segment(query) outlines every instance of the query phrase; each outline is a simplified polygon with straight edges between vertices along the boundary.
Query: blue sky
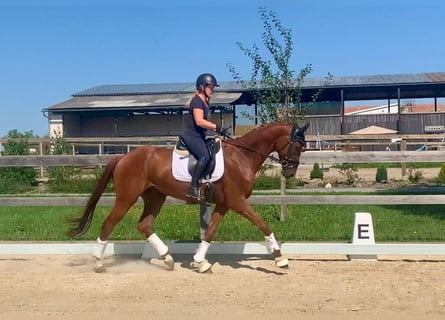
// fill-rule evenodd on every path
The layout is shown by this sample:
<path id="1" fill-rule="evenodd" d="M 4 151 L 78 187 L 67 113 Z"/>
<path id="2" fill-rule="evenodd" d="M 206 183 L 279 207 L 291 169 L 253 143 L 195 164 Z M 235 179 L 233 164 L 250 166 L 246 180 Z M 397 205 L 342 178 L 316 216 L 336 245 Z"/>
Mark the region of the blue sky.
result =
<path id="1" fill-rule="evenodd" d="M 308 0 L 226 1 L 168 1 L 168 5 L 160 1 L 114 0 L 103 1 L 97 0 L 1 0 L 0 5 L 0 137 L 6 136 L 9 130 L 31 131 L 40 136 L 48 135 L 48 123 L 40 110 L 70 98 L 71 94 L 95 86 L 107 84 L 124 84 L 194 82 L 197 75 L 203 72 L 212 72 L 220 82 L 233 80 L 226 64 L 232 63 L 244 79 L 250 79 L 251 62 L 236 45 L 237 41 L 250 48 L 255 43 L 261 45 L 262 22 L 257 9 L 262 6 L 275 12 L 284 27 L 291 29 L 294 43 L 291 67 L 297 72 L 307 64 L 311 64 L 314 70 L 308 77 L 323 77 L 330 73 L 334 76 L 347 76 L 434 72 L 445 72 L 444 16 L 445 2 L 440 0 L 406 1 L 379 0 L 369 1 L 340 0 L 334 1 Z"/>

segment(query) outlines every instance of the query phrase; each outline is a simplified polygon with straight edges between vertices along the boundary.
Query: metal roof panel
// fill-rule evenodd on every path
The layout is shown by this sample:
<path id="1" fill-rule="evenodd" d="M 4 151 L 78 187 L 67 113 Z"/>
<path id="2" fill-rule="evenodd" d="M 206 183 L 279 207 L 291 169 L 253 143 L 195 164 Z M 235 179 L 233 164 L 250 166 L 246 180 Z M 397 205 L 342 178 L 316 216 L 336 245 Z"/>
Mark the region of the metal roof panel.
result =
<path id="1" fill-rule="evenodd" d="M 72 96 L 93 96 L 132 95 L 182 93 L 191 93 L 195 91 L 195 87 L 194 83 L 155 83 L 151 84 L 115 84 L 98 86 L 74 93 Z M 445 82 L 445 72 L 438 72 L 434 73 L 404 74 L 373 75 L 365 76 L 333 77 L 327 86 L 333 87 L 364 86 L 392 85 L 397 84 L 409 84 L 430 83 Z M 308 77 L 303 80 L 302 88 L 314 88 L 326 87 L 326 80 L 324 77 L 312 78 Z M 245 91 L 240 83 L 236 81 L 227 81 L 225 82 L 219 82 L 220 86 L 218 90 L 229 92 L 234 92 Z"/>
<path id="2" fill-rule="evenodd" d="M 97 96 L 77 96 L 58 104 L 52 106 L 48 108 L 49 111 L 82 109 L 95 110 L 103 109 L 130 108 L 132 109 L 137 108 L 172 107 L 184 107 L 191 97 L 190 93 L 178 93 L 173 94 L 162 94 L 140 95 L 135 95 L 107 96 L 103 95 Z M 212 95 L 211 105 L 229 105 L 239 99 L 242 93 L 237 93 L 215 92 L 213 96 Z"/>
<path id="3" fill-rule="evenodd" d="M 366 100 L 396 98 L 397 94 L 396 86 L 401 88 L 401 98 L 445 97 L 445 72 L 430 73 L 362 76 L 334 77 L 328 84 L 325 78 L 305 78 L 302 85 L 303 95 L 302 101 L 309 101 L 311 95 L 319 89 L 323 89 L 321 97 L 325 101 L 340 101 L 340 90 L 343 90 L 345 100 Z M 159 84 L 140 84 L 104 85 L 95 87 L 78 92 L 72 95 L 73 98 L 44 109 L 42 111 L 63 110 L 89 110 L 109 108 L 123 109 L 130 108 L 150 108 L 183 107 L 195 90 L 194 83 L 163 83 Z M 236 81 L 219 82 L 220 86 L 215 92 L 212 98 L 212 104 L 228 105 L 233 104 L 250 104 L 254 103 L 252 96 L 243 88 L 242 84 Z"/>

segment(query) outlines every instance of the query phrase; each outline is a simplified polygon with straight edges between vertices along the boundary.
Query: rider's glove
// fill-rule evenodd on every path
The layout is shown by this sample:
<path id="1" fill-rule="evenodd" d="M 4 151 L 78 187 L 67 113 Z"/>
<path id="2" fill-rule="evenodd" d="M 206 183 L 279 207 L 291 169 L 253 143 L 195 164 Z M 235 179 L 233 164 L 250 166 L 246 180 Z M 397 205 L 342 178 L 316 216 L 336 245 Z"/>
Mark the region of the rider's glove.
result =
<path id="1" fill-rule="evenodd" d="M 227 136 L 229 132 L 229 128 L 225 128 L 221 127 L 221 125 L 220 124 L 216 124 L 216 132 L 221 135 L 223 136 Z"/>

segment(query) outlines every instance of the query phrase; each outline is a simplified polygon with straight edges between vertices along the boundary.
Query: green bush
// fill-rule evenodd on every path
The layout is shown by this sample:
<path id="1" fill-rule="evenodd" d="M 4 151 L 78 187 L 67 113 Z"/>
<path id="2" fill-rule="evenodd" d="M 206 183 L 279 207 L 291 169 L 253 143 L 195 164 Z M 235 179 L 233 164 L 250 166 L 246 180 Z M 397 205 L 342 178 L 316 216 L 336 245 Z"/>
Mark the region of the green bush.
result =
<path id="1" fill-rule="evenodd" d="M 338 166 L 338 170 L 341 174 L 345 176 L 346 179 L 345 182 L 348 185 L 352 185 L 359 181 L 360 179 L 358 175 L 358 169 L 356 164 L 354 163 L 344 163 Z"/>
<path id="2" fill-rule="evenodd" d="M 0 194 L 7 194 L 24 193 L 29 192 L 33 190 L 34 185 L 30 185 L 30 183 L 28 183 L 21 181 L 17 181 L 13 172 L 10 173 L 12 174 L 6 174 L 6 175 L 2 173 L 0 176 Z M 14 169 L 17 170 L 21 168 L 19 168 Z"/>
<path id="3" fill-rule="evenodd" d="M 412 183 L 419 183 L 423 176 L 423 175 L 422 171 L 412 167 L 411 166 L 408 170 L 408 180 Z"/>
<path id="4" fill-rule="evenodd" d="M 5 167 L 0 169 L 0 193 L 8 193 L 25 192 L 31 190 L 33 186 L 37 186 L 37 174 L 34 168 L 26 167 Z M 7 136 L 8 140 L 4 145 L 4 151 L 1 152 L 2 155 L 7 155 L 11 156 L 16 155 L 29 155 L 28 139 L 34 137 L 32 131 L 21 133 L 16 130 L 9 131 Z"/>
<path id="5" fill-rule="evenodd" d="M 49 192 L 80 192 L 80 188 L 81 180 L 80 182 L 81 170 L 72 166 L 52 166 L 46 168 L 49 176 Z M 50 153 L 56 155 L 67 155 L 72 153 L 71 147 L 67 143 L 63 136 L 58 132 L 54 132 L 54 136 L 50 138 Z"/>
<path id="6" fill-rule="evenodd" d="M 387 169 L 384 165 L 381 166 L 377 168 L 376 177 L 376 182 L 380 183 L 380 182 L 389 180 L 388 179 Z"/>
<path id="7" fill-rule="evenodd" d="M 49 182 L 48 189 L 49 192 L 58 193 L 91 193 L 97 183 L 104 170 L 98 167 L 92 172 L 88 170 L 82 170 L 77 168 L 67 167 L 57 167 L 57 172 L 54 172 L 53 178 L 55 179 Z M 113 192 L 113 185 L 111 180 L 106 189 L 105 192 Z M 71 169 L 76 169 L 72 172 Z"/>
<path id="8" fill-rule="evenodd" d="M 434 180 L 438 183 L 441 184 L 445 184 L 445 163 L 441 165 L 441 168 L 439 172 L 438 177 Z"/>
<path id="9" fill-rule="evenodd" d="M 324 174 L 320 167 L 318 163 L 314 163 L 313 168 L 310 174 L 310 179 L 323 179 L 324 175 Z"/>

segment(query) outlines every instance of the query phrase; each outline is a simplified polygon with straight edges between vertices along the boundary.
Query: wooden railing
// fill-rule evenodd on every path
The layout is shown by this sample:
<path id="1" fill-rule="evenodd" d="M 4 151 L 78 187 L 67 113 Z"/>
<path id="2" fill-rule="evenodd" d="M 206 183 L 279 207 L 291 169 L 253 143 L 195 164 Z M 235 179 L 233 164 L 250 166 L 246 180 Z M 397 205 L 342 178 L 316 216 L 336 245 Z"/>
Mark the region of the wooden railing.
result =
<path id="1" fill-rule="evenodd" d="M 382 205 L 423 204 L 445 204 L 445 195 L 438 195 L 424 194 L 422 195 L 297 195 L 253 195 L 248 200 L 253 204 L 377 204 Z M 306 164 L 321 163 L 329 165 L 337 163 L 369 163 L 376 162 L 380 163 L 399 162 L 445 162 L 445 152 L 437 151 L 426 151 L 418 152 L 412 151 L 400 152 L 396 151 L 386 152 L 328 152 L 310 151 L 302 154 L 301 163 Z M 61 166 L 70 165 L 82 167 L 104 165 L 116 155 L 79 155 L 75 156 L 55 155 L 48 156 L 0 156 L 0 167 L 18 167 Z M 87 200 L 87 196 L 63 197 L 52 196 L 50 197 L 0 197 L 0 206 L 83 206 Z M 110 196 L 100 199 L 99 205 L 113 205 L 114 197 Z M 185 203 L 168 197 L 167 203 L 172 204 Z"/>
<path id="2" fill-rule="evenodd" d="M 348 163 L 371 163 L 375 162 L 379 163 L 402 162 L 445 162 L 445 152 L 441 151 L 380 151 L 346 152 L 324 151 L 309 151 L 303 153 L 300 159 L 300 164 L 308 164 L 321 163 L 325 164 Z M 0 156 L 0 167 L 4 166 L 9 167 L 17 167 L 24 166 L 28 167 L 47 166 L 61 166 L 70 165 L 83 167 L 84 166 L 93 166 L 104 165 L 112 158 L 117 155 L 77 155 L 73 156 L 69 155 L 35 155 L 31 156 Z"/>
<path id="3" fill-rule="evenodd" d="M 445 195 L 430 195 L 426 194 L 418 195 L 332 195 L 319 194 L 321 195 L 252 195 L 249 199 L 249 203 L 262 205 L 269 204 L 302 205 L 326 205 L 330 204 L 343 205 L 364 205 L 368 204 L 379 205 L 420 205 L 445 204 Z M 88 196 L 52 196 L 50 197 L 0 197 L 0 206 L 84 206 L 87 202 Z M 112 206 L 115 200 L 114 196 L 104 196 L 99 200 L 98 205 L 107 206 Z M 166 204 L 185 204 L 184 201 L 175 199 L 167 196 Z M 143 205 L 142 199 L 136 204 Z"/>
<path id="4" fill-rule="evenodd" d="M 393 148 L 395 145 L 391 140 L 400 140 L 396 145 L 401 145 L 402 141 L 407 147 L 411 146 L 415 149 L 420 146 L 425 145 L 436 148 L 439 146 L 445 146 L 445 134 L 433 134 L 399 135 L 401 134 L 347 135 L 307 135 L 306 138 L 309 149 L 319 149 L 321 145 L 324 149 L 328 147 L 332 150 L 338 150 L 348 145 L 349 147 L 374 146 L 386 147 L 391 144 Z M 105 154 L 108 148 L 115 147 L 119 147 L 125 152 L 144 145 L 160 145 L 170 147 L 174 145 L 177 140 L 177 136 L 160 136 L 156 137 L 68 137 L 64 138 L 65 142 L 71 146 L 73 151 L 73 155 L 78 153 L 78 150 L 84 147 L 90 147 L 92 151 L 98 154 Z M 45 150 L 49 150 L 50 138 L 33 138 L 28 140 L 28 144 L 34 153 L 38 155 L 43 155 Z M 9 138 L 0 138 L 0 146 L 8 142 Z"/>

